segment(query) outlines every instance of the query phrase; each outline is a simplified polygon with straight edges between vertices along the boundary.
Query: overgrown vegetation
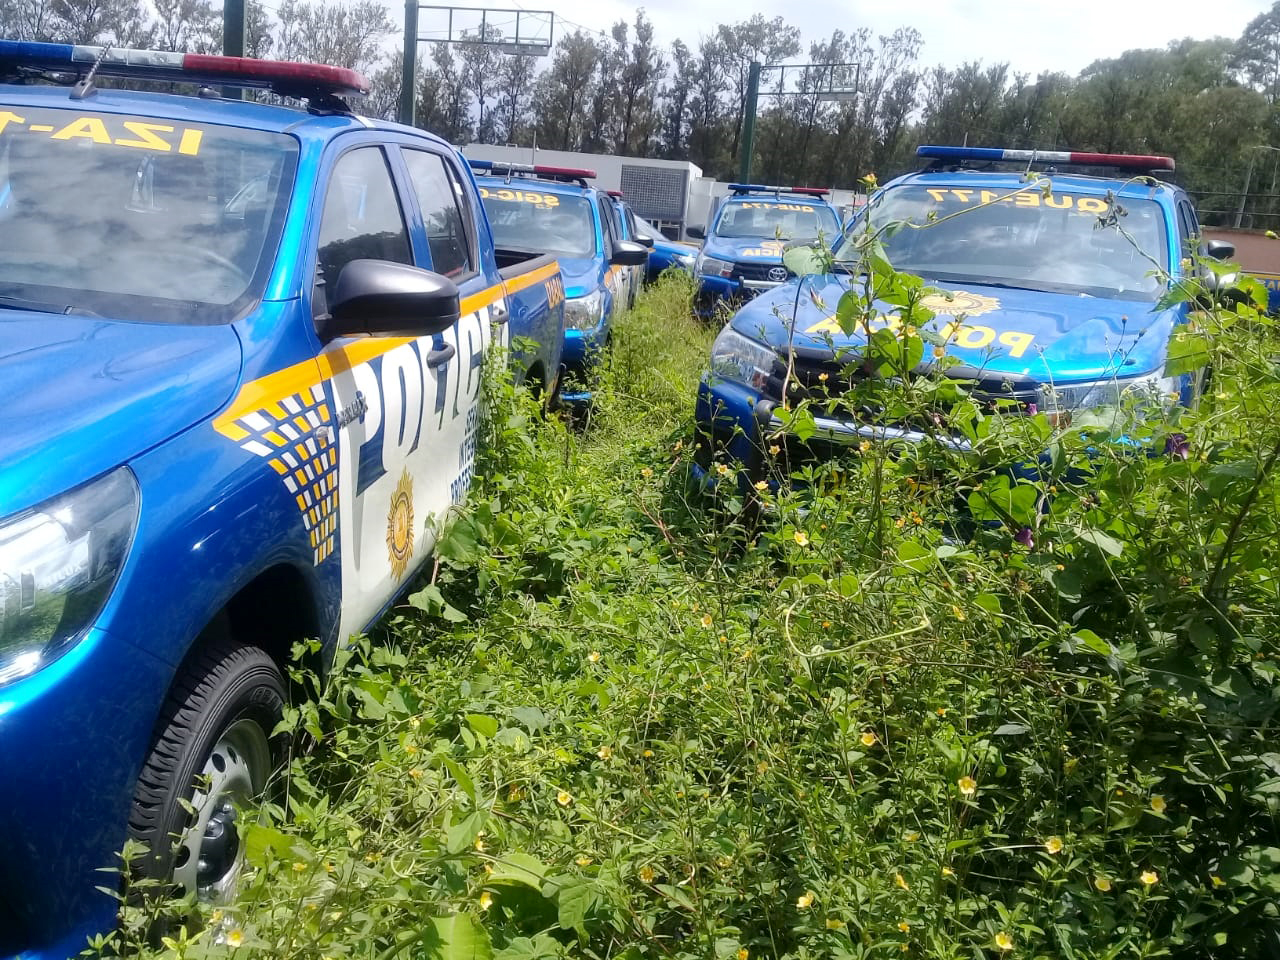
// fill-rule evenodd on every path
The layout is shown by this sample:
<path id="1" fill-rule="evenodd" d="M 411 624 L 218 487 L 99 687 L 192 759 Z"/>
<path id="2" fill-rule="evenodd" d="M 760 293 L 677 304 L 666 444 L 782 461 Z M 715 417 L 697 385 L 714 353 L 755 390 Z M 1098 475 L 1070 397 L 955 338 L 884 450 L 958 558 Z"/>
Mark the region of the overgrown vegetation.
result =
<path id="1" fill-rule="evenodd" d="M 1280 951 L 1280 757 L 1275 730 L 1280 619 L 1276 573 L 1280 381 L 1273 321 L 1249 306 L 1199 315 L 1176 351 L 1189 364 L 1211 361 L 1214 376 L 1203 405 L 1170 423 L 1124 424 L 1128 446 L 1036 416 L 990 416 L 957 407 L 953 424 L 971 429 L 976 454 L 953 458 L 931 444 L 895 450 L 871 444 L 787 487 L 762 486 L 760 523 L 738 524 L 743 494 L 727 481 L 706 495 L 692 482 L 691 388 L 704 362 L 711 333 L 689 319 L 687 280 L 669 274 L 620 325 L 613 359 L 590 423 L 574 432 L 510 389 L 496 391 L 477 489 L 441 541 L 433 574 L 374 638 L 345 652 L 327 682 L 286 718 L 299 743 L 281 801 L 245 835 L 252 871 L 235 907 L 199 913 L 185 933 L 171 930 L 163 952 L 173 956 L 530 958 L 1103 957 L 1265 957 Z M 930 345 L 914 326 L 922 285 L 892 273 L 881 293 L 908 319 L 874 338 L 870 358 L 888 373 L 909 368 Z M 925 379 L 904 388 L 901 402 L 936 411 L 938 385 Z M 1041 472 L 1012 476 L 1000 467 L 1051 452 Z M 973 520 L 970 540 L 943 537 L 961 515 Z"/>

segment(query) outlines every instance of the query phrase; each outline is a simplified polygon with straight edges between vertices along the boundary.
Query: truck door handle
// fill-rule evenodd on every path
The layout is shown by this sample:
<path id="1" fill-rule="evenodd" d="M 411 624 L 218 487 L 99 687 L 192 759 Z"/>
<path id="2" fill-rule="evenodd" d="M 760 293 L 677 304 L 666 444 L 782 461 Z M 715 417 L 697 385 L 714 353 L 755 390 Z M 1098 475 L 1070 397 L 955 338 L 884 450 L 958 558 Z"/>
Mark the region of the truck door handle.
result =
<path id="1" fill-rule="evenodd" d="M 504 306 L 495 306 L 491 311 L 490 318 L 492 323 L 496 325 L 506 324 L 510 318 L 510 311 Z"/>
<path id="2" fill-rule="evenodd" d="M 428 353 L 426 360 L 426 364 L 428 368 L 435 368 L 446 363 L 454 357 L 456 353 L 456 348 L 451 344 L 446 342 L 440 349 L 434 349 Z"/>

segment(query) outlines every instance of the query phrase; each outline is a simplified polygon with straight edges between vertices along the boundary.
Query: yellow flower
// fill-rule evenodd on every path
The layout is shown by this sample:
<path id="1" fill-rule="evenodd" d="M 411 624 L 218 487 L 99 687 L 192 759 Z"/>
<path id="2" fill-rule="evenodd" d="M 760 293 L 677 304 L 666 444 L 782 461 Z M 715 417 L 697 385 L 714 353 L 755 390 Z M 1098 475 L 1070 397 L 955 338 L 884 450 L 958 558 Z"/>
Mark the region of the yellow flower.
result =
<path id="1" fill-rule="evenodd" d="M 409 776 L 414 779 L 419 779 L 423 775 L 421 770 L 417 768 L 409 770 Z"/>
<path id="2" fill-rule="evenodd" d="M 749 956 L 749 951 L 745 948 L 740 948 L 737 952 L 736 956 L 738 960 L 748 960 Z"/>
<path id="3" fill-rule="evenodd" d="M 870 451 L 871 447 L 870 441 L 864 440 L 859 445 L 859 451 L 863 453 Z"/>
<path id="4" fill-rule="evenodd" d="M 598 663 L 601 658 L 601 654 L 597 651 L 591 651 L 588 655 L 587 659 L 592 663 Z"/>
<path id="5" fill-rule="evenodd" d="M 839 930 L 845 928 L 845 922 L 839 918 L 831 917 L 826 919 L 825 925 L 828 930 Z"/>
<path id="6" fill-rule="evenodd" d="M 1165 800 L 1161 795 L 1151 797 L 1150 804 L 1151 809 L 1156 813 L 1161 814 L 1166 810 L 1167 805 Z"/>
<path id="7" fill-rule="evenodd" d="M 829 378 L 829 374 L 825 373 L 820 373 L 818 378 L 820 382 L 826 382 Z"/>
<path id="8" fill-rule="evenodd" d="M 947 708 L 943 707 L 940 707 L 935 710 L 936 715 L 940 717 L 945 717 L 947 713 Z"/>
<path id="9" fill-rule="evenodd" d="M 408 722 L 409 727 L 414 730 L 418 729 L 420 725 L 420 718 L 415 716 L 410 718 Z"/>
<path id="10" fill-rule="evenodd" d="M 655 872 L 651 867 L 646 865 L 639 870 L 638 875 L 642 883 L 651 884 L 655 878 Z"/>
<path id="11" fill-rule="evenodd" d="M 762 775 L 767 772 L 769 768 L 769 764 L 765 761 L 761 761 L 756 765 L 757 773 Z"/>
<path id="12" fill-rule="evenodd" d="M 941 874 L 944 876 L 954 876 L 954 870 L 948 866 L 943 866 L 941 869 Z"/>
<path id="13" fill-rule="evenodd" d="M 919 832 L 914 832 L 914 831 L 905 835 L 904 839 L 908 842 L 914 843 L 918 840 L 920 836 Z"/>
<path id="14" fill-rule="evenodd" d="M 940 346 L 934 346 L 933 350 L 933 354 L 935 357 L 940 359 L 946 355 L 946 352 L 944 348 Z"/>
<path id="15" fill-rule="evenodd" d="M 296 872 L 300 873 L 305 872 L 308 868 L 307 864 L 303 862 L 293 862 L 292 869 Z"/>
<path id="16" fill-rule="evenodd" d="M 716 468 L 717 472 L 720 476 L 725 476 L 730 472 L 730 468 L 724 463 L 719 463 Z"/>
<path id="17" fill-rule="evenodd" d="M 807 891 L 798 898 L 796 903 L 797 909 L 804 910 L 809 908 L 815 902 L 815 895 L 813 891 Z"/>
<path id="18" fill-rule="evenodd" d="M 557 795 L 557 802 L 562 806 L 567 806 L 571 804 L 573 799 L 569 792 L 561 790 Z"/>
<path id="19" fill-rule="evenodd" d="M 902 921 L 897 925 L 900 932 L 906 933 L 910 931 L 910 925 L 907 921 Z"/>
<path id="20" fill-rule="evenodd" d="M 828 620 L 823 620 L 821 625 L 824 630 L 831 628 L 832 622 Z"/>
<path id="21" fill-rule="evenodd" d="M 705 628 L 711 628 L 714 621 L 710 614 L 704 614 L 701 619 L 701 625 Z"/>
<path id="22" fill-rule="evenodd" d="M 403 750 L 410 756 L 416 755 L 421 750 L 417 745 L 410 743 L 406 743 Z"/>
<path id="23" fill-rule="evenodd" d="M 641 475 L 646 479 L 653 477 L 653 471 L 650 467 L 646 467 L 641 470 Z"/>
<path id="24" fill-rule="evenodd" d="M 955 619 L 962 622 L 966 620 L 966 615 L 962 609 L 957 605 L 952 605 L 952 612 Z"/>
<path id="25" fill-rule="evenodd" d="M 478 837 L 475 841 L 474 846 L 475 850 L 479 852 L 484 852 L 486 845 L 483 838 Z"/>
<path id="26" fill-rule="evenodd" d="M 809 539 L 806 532 L 797 530 L 794 534 L 794 539 L 797 544 L 802 547 L 809 545 Z"/>
<path id="27" fill-rule="evenodd" d="M 1157 872 L 1150 870 L 1141 872 L 1140 879 L 1144 885 L 1151 886 L 1157 883 L 1159 878 Z"/>
<path id="28" fill-rule="evenodd" d="M 956 782 L 959 788 L 961 793 L 966 796 L 972 796 L 976 791 L 978 784 L 971 776 L 963 776 Z"/>
<path id="29" fill-rule="evenodd" d="M 238 928 L 234 928 L 225 934 L 225 941 L 229 946 L 238 947 L 243 944 L 245 937 L 243 931 Z"/>
<path id="30" fill-rule="evenodd" d="M 683 447 L 683 440 L 678 440 L 673 447 L 673 452 L 679 452 Z"/>
<path id="31" fill-rule="evenodd" d="M 909 890 L 910 888 L 901 873 L 895 873 L 895 883 L 900 889 Z"/>
<path id="32" fill-rule="evenodd" d="M 780 448 L 778 444 L 774 444 L 769 447 L 769 453 L 775 456 L 780 453 Z"/>
<path id="33" fill-rule="evenodd" d="M 1047 852 L 1052 855 L 1058 854 L 1063 848 L 1063 841 L 1057 836 L 1050 836 L 1044 843 L 1044 847 Z"/>
<path id="34" fill-rule="evenodd" d="M 487 911 L 491 906 L 493 902 L 493 898 L 490 892 L 486 891 L 481 894 L 479 901 L 479 906 L 482 911 Z"/>
<path id="35" fill-rule="evenodd" d="M 756 490 L 762 492 L 768 489 L 768 482 L 764 480 L 761 480 L 756 482 L 754 486 Z"/>
<path id="36" fill-rule="evenodd" d="M 872 747 L 877 741 L 877 737 L 873 732 L 868 731 L 861 733 L 860 740 L 861 744 L 865 747 Z"/>
<path id="37" fill-rule="evenodd" d="M 716 865 L 722 869 L 730 867 L 732 865 L 733 861 L 731 857 L 724 855 L 716 857 Z"/>
<path id="38" fill-rule="evenodd" d="M 1101 892 L 1109 892 L 1112 888 L 1112 882 L 1107 876 L 1097 876 L 1094 881 L 1095 888 Z"/>
<path id="39" fill-rule="evenodd" d="M 601 747 L 597 752 L 598 757 L 603 760 L 607 760 L 611 759 L 613 752 L 611 747 L 606 745 Z"/>
<path id="40" fill-rule="evenodd" d="M 1211 875 L 1210 879 L 1211 879 L 1212 884 L 1215 888 L 1220 887 L 1225 885 L 1225 881 L 1221 877 L 1217 875 Z"/>
<path id="41" fill-rule="evenodd" d="M 654 752 L 650 749 L 646 748 L 642 753 L 642 756 L 647 759 L 647 758 L 651 758 L 654 756 Z"/>
<path id="42" fill-rule="evenodd" d="M 1011 936 L 1006 932 L 1001 931 L 994 936 L 994 943 L 997 948 L 1002 951 L 1008 951 L 1012 949 L 1014 944 Z"/>
<path id="43" fill-rule="evenodd" d="M 584 855 L 580 855 L 575 859 L 576 864 L 581 867 L 585 867 L 590 865 L 593 862 L 591 858 Z"/>

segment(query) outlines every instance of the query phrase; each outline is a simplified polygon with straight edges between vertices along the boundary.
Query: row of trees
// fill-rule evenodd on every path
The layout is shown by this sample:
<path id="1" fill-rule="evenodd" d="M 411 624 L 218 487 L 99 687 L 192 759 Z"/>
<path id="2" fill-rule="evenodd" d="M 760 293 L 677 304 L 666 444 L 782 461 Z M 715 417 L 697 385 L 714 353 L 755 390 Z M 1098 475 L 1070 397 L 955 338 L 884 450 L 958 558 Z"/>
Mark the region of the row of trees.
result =
<path id="1" fill-rule="evenodd" d="M 431 44 L 418 64 L 416 122 L 456 143 L 478 141 L 692 161 L 722 180 L 735 174 L 743 130 L 749 64 L 807 63 L 807 68 L 764 71 L 753 169 L 765 180 L 850 186 L 869 169 L 886 176 L 911 167 L 915 144 L 933 142 L 1173 154 L 1204 210 L 1234 212 L 1247 169 L 1254 165 L 1249 212 L 1258 225 L 1274 225 L 1279 154 L 1256 149 L 1280 144 L 1280 4 L 1279 0 L 1234 39 L 1181 40 L 1164 49 L 1137 49 L 1090 65 L 1077 75 L 1015 73 L 1006 63 L 927 67 L 920 62 L 925 38 L 912 27 L 877 36 L 866 28 L 837 29 L 825 40 L 804 44 L 796 27 L 758 15 L 691 40 L 659 45 L 643 10 L 605 35 L 579 31 L 560 35 L 549 61 L 501 53 L 493 44 Z M 249 2 L 248 54 L 340 64 L 364 71 L 375 87 L 362 109 L 371 114 L 394 117 L 401 88 L 401 53 L 386 48 L 399 30 L 379 0 L 280 0 L 278 7 Z M 0 5 L 0 35 L 214 52 L 221 47 L 221 10 L 212 0 L 8 0 Z M 834 85 L 855 95 L 833 102 L 821 94 Z M 502 39 L 493 27 L 484 39 Z"/>

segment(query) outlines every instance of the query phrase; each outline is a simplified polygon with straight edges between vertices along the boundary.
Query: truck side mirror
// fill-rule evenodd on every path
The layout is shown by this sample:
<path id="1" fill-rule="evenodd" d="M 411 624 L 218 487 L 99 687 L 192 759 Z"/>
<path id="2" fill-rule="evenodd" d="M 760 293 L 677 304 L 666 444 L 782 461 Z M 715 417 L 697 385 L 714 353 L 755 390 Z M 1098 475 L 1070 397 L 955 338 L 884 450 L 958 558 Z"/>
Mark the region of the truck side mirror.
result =
<path id="1" fill-rule="evenodd" d="M 611 264 L 627 266 L 647 264 L 648 254 L 647 248 L 638 243 L 630 241 L 620 241 L 614 245 L 613 253 L 610 259 Z"/>
<path id="2" fill-rule="evenodd" d="M 685 230 L 686 235 L 695 239 L 701 240 L 705 240 L 705 228 L 699 225 L 687 226 Z"/>
<path id="3" fill-rule="evenodd" d="M 655 238 L 645 234 L 636 234 L 633 239 L 636 242 L 648 249 L 653 249 L 655 242 Z"/>
<path id="4" fill-rule="evenodd" d="M 430 336 L 449 328 L 460 318 L 459 290 L 453 281 L 439 274 L 408 265 L 382 260 L 358 259 L 349 262 L 341 269 L 329 306 L 329 317 L 322 322 L 319 332 L 325 341 L 339 336 L 363 334 L 382 336 Z"/>
<path id="5" fill-rule="evenodd" d="M 1211 258 L 1222 261 L 1231 259 L 1235 254 L 1235 245 L 1228 241 L 1214 239 L 1207 241 L 1205 248 L 1206 255 Z"/>

